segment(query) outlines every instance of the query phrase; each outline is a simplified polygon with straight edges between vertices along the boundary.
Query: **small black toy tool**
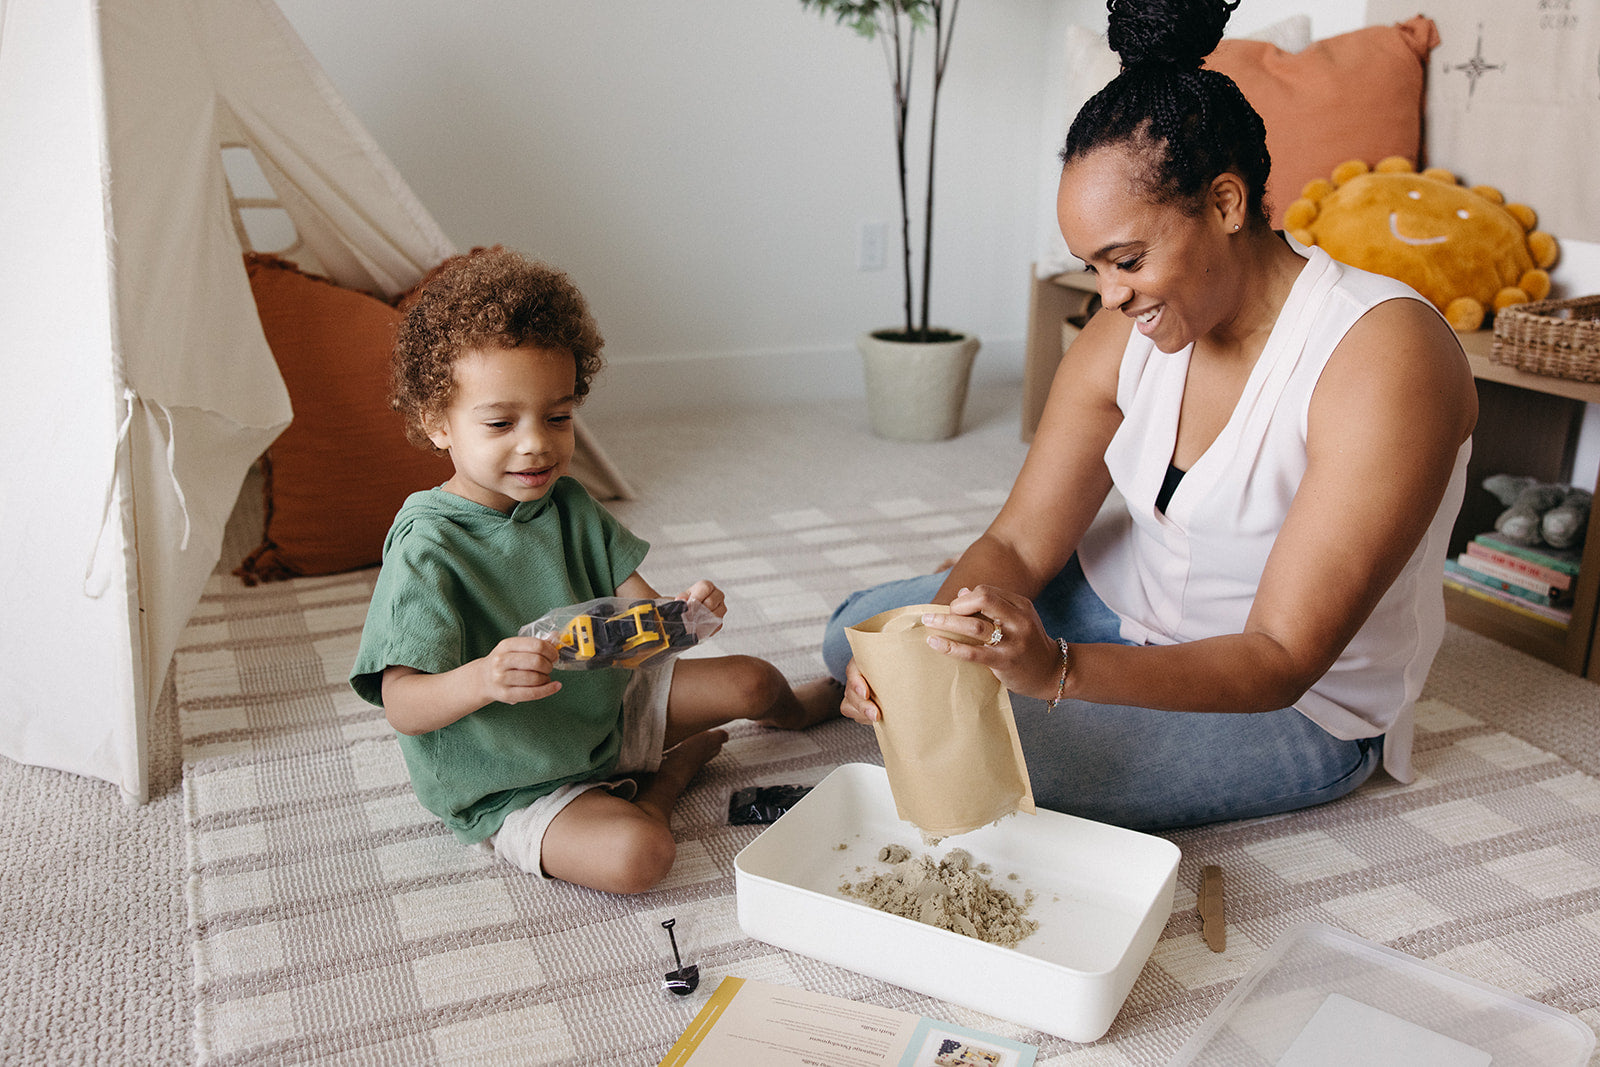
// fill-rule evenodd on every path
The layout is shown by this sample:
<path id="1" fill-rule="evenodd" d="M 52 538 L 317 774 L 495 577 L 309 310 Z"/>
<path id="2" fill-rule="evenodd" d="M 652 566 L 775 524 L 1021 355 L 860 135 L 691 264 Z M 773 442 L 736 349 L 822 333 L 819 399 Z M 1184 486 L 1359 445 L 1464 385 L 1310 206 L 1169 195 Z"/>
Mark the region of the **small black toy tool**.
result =
<path id="1" fill-rule="evenodd" d="M 682 963 L 673 931 L 676 922 L 675 918 L 662 922 L 662 927 L 668 931 L 677 968 L 664 976 L 664 987 L 669 991 L 680 996 L 686 996 L 694 992 L 698 985 L 699 977 L 698 966 L 693 964 L 686 966 Z"/>

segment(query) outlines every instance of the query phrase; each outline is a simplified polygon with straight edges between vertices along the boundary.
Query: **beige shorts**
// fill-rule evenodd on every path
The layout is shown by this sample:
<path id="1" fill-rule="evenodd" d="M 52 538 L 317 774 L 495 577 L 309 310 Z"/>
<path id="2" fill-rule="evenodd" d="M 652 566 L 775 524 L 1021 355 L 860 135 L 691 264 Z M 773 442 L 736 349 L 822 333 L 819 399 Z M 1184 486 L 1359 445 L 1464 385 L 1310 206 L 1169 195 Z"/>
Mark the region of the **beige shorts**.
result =
<path id="1" fill-rule="evenodd" d="M 507 815 L 499 831 L 482 843 L 508 862 L 526 872 L 549 879 L 540 862 L 543 838 L 554 818 L 577 797 L 592 789 L 601 788 L 629 800 L 637 792 L 637 781 L 627 774 L 652 772 L 659 768 L 664 748 L 667 702 L 676 660 L 670 660 L 660 667 L 635 670 L 625 689 L 622 702 L 622 743 L 615 772 L 620 776 L 602 781 L 570 783 Z"/>

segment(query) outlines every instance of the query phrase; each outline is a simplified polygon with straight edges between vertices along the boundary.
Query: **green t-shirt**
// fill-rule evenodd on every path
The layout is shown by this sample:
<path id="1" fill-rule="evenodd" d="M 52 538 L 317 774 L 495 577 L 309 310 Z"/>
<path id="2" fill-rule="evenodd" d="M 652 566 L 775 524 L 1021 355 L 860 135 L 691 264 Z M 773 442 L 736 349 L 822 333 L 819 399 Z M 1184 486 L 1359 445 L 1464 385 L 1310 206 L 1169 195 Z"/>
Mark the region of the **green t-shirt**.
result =
<path id="1" fill-rule="evenodd" d="M 488 654 L 499 642 L 553 609 L 612 594 L 641 564 L 649 545 L 624 527 L 572 478 L 561 478 L 542 499 L 519 504 L 509 515 L 437 488 L 413 494 L 404 503 L 391 526 L 350 683 L 362 698 L 381 707 L 381 676 L 386 667 L 398 665 L 437 675 Z M 398 738 L 417 797 L 465 842 L 481 841 L 497 831 L 506 815 L 568 783 L 604 777 L 615 765 L 620 746 L 620 700 L 629 675 L 625 669 L 561 672 L 562 690 L 549 697 L 516 705 L 490 704 L 439 730 Z"/>

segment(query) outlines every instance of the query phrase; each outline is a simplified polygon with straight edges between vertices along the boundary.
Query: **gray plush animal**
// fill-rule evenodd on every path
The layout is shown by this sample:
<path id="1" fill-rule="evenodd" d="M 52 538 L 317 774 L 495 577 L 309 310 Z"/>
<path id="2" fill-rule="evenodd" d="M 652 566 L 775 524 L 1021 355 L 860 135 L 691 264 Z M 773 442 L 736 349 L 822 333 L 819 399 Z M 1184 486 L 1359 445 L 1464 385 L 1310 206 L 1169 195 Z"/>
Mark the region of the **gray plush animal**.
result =
<path id="1" fill-rule="evenodd" d="M 1556 548 L 1569 548 L 1582 544 L 1592 503 L 1592 492 L 1571 486 L 1543 483 L 1532 477 L 1497 474 L 1484 479 L 1483 488 L 1496 497 L 1507 509 L 1495 521 L 1495 529 L 1502 537 L 1519 544 L 1534 546 L 1543 544 Z"/>

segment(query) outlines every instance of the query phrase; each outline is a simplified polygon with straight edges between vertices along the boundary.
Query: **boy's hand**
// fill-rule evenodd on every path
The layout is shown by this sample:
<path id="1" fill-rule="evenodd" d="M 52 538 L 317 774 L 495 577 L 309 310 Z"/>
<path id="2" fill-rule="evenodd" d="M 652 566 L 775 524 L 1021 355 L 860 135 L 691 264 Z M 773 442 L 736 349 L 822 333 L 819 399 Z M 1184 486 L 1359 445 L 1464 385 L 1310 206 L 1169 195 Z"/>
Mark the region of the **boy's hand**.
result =
<path id="1" fill-rule="evenodd" d="M 559 652 L 554 642 L 534 637 L 513 636 L 503 640 L 487 655 L 476 662 L 487 703 L 495 701 L 512 704 L 549 697 L 561 688 L 561 682 L 551 680 L 550 674 Z"/>
<path id="2" fill-rule="evenodd" d="M 676 599 L 701 603 L 719 618 L 726 616 L 725 595 L 709 580 L 699 580 L 687 590 L 679 595 Z"/>

